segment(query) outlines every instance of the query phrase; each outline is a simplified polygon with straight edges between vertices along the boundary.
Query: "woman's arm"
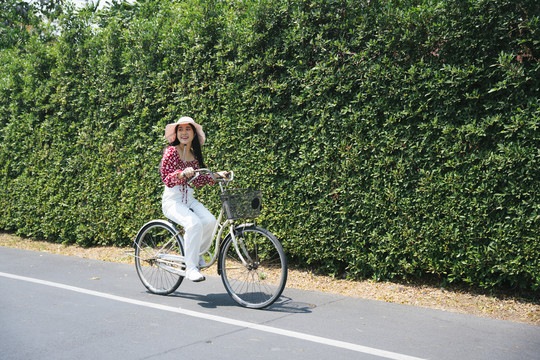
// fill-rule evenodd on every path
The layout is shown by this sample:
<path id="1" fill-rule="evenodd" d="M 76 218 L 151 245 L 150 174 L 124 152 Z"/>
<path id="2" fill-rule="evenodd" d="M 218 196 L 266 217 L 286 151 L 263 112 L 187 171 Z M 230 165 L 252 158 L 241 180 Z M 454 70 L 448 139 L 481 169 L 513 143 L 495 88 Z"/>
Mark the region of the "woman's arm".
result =
<path id="1" fill-rule="evenodd" d="M 168 187 L 173 187 L 177 185 L 181 185 L 186 183 L 187 179 L 179 175 L 182 173 L 183 169 L 180 168 L 179 164 L 175 163 L 174 158 L 175 153 L 176 149 L 174 147 L 170 147 L 165 150 L 162 160 L 160 169 L 161 173 L 161 177 L 164 184 Z"/>
<path id="2" fill-rule="evenodd" d="M 193 187 L 195 187 L 198 189 L 205 185 L 211 185 L 215 184 L 215 182 L 210 175 L 201 175 L 191 183 L 192 188 Z"/>

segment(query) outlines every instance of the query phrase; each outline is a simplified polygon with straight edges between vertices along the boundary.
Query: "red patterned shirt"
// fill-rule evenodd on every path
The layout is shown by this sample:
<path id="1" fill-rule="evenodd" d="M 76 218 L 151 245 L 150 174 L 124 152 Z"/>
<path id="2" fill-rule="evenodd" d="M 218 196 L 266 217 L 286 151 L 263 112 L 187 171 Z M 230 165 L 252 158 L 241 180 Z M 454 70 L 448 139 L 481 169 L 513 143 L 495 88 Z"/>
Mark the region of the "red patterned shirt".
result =
<path id="1" fill-rule="evenodd" d="M 169 146 L 164 152 L 161 165 L 161 177 L 163 182 L 166 186 L 171 188 L 177 185 L 187 185 L 189 179 L 183 178 L 179 179 L 178 175 L 185 169 L 191 166 L 194 170 L 199 169 L 199 164 L 197 159 L 190 161 L 183 161 L 179 156 L 174 146 Z M 216 182 L 208 175 L 201 175 L 190 184 L 191 187 L 200 188 L 207 184 L 212 185 Z"/>

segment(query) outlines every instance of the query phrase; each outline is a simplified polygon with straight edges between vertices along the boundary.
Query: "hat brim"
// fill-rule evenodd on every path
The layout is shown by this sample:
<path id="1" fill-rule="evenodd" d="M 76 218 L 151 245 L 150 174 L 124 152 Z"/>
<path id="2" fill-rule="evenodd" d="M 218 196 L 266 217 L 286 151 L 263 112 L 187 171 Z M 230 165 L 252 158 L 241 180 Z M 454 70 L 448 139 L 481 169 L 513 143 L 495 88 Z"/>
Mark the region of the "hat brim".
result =
<path id="1" fill-rule="evenodd" d="M 196 131 L 199 142 L 201 146 L 205 143 L 205 134 L 203 130 L 201 125 L 196 123 L 192 118 L 188 117 L 182 117 L 175 123 L 167 124 L 165 128 L 165 138 L 169 143 L 173 143 L 176 139 L 176 135 L 175 130 L 177 125 L 186 124 L 190 124 L 194 126 Z"/>

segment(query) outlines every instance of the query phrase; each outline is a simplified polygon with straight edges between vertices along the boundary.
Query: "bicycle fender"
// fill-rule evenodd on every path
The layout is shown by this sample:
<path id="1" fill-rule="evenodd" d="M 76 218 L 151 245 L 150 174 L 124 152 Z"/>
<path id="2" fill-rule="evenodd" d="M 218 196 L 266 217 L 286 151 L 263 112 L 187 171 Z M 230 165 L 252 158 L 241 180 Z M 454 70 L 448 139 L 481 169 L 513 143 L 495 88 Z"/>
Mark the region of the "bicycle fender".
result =
<path id="1" fill-rule="evenodd" d="M 155 219 L 157 220 L 153 220 L 149 221 L 142 226 L 137 233 L 134 239 L 133 238 L 133 243 L 132 245 L 135 249 L 136 247 L 136 242 L 140 234 L 149 224 L 154 223 L 160 223 L 166 226 L 170 226 L 173 229 L 175 229 L 175 226 L 170 222 L 166 220 L 160 219 Z"/>
<path id="2" fill-rule="evenodd" d="M 239 231 L 256 226 L 255 223 L 244 223 L 239 225 L 235 226 L 235 236 L 237 235 Z M 217 272 L 221 277 L 221 273 L 222 271 L 220 261 L 217 262 L 218 265 L 217 268 Z M 225 238 L 222 243 L 224 244 L 231 236 L 228 232 Z M 221 252 L 223 248 L 220 249 L 220 254 L 217 256 L 219 257 L 221 256 Z"/>
<path id="3" fill-rule="evenodd" d="M 254 227 L 255 225 L 255 223 L 245 223 L 235 226 L 235 230 L 244 230 L 246 228 Z"/>

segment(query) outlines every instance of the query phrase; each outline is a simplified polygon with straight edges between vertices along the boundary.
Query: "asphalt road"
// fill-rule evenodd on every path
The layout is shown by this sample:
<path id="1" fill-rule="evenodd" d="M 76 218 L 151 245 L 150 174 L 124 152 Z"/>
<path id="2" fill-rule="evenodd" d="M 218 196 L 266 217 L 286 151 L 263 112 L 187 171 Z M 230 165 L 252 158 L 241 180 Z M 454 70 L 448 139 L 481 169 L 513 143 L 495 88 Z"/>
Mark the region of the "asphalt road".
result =
<path id="1" fill-rule="evenodd" d="M 184 359 L 333 359 L 395 359 L 400 360 L 439 359 L 540 360 L 540 327 L 421 308 L 309 291 L 286 289 L 278 302 L 266 310 L 250 310 L 239 307 L 230 299 L 218 277 L 212 276 L 202 283 L 184 282 L 176 292 L 166 297 L 149 294 L 139 281 L 134 266 L 9 248 L 0 247 L 0 359 Z"/>

